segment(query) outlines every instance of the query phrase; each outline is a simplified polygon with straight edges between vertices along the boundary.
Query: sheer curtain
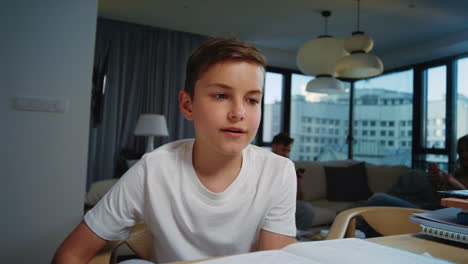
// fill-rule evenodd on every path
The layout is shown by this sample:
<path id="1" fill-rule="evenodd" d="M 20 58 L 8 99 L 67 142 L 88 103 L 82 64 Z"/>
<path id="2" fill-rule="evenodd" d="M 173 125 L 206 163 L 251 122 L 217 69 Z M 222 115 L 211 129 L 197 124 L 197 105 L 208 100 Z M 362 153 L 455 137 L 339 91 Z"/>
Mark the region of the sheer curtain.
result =
<path id="1" fill-rule="evenodd" d="M 156 146 L 174 140 L 193 137 L 194 133 L 193 126 L 183 118 L 178 109 L 177 94 L 184 87 L 186 61 L 193 50 L 201 44 L 207 37 L 198 35 L 98 18 L 95 53 L 95 75 L 105 71 L 105 83 L 103 92 L 101 96 L 102 117 L 100 122 L 95 122 L 100 118 L 91 117 L 88 163 L 88 185 L 98 180 L 113 178 L 118 155 L 124 149 L 130 149 L 139 152 L 144 152 L 144 137 L 136 137 L 132 134 L 140 113 L 154 113 L 166 115 L 170 137 L 155 140 Z M 99 92 L 94 91 L 93 101 Z"/>

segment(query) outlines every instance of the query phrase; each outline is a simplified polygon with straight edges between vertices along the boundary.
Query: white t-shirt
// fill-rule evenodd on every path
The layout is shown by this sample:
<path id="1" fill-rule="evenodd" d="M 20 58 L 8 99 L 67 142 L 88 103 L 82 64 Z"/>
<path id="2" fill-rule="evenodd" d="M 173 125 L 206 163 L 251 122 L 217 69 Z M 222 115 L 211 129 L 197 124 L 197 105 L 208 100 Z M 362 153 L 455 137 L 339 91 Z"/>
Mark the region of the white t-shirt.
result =
<path id="1" fill-rule="evenodd" d="M 141 222 L 145 222 L 154 236 L 154 261 L 161 262 L 191 260 L 216 256 L 246 253 L 255 248 L 260 229 L 288 236 L 296 236 L 295 219 L 296 177 L 293 162 L 256 146 L 250 145 L 244 149 L 242 167 L 237 177 L 227 189 L 220 193 L 214 193 L 205 188 L 196 175 L 192 163 L 192 151 L 194 139 L 177 141 L 167 144 L 146 155 L 123 176 L 93 209 L 88 212 L 84 218 L 87 225 L 99 236 L 107 240 L 122 240 L 126 239 L 132 226 Z"/>

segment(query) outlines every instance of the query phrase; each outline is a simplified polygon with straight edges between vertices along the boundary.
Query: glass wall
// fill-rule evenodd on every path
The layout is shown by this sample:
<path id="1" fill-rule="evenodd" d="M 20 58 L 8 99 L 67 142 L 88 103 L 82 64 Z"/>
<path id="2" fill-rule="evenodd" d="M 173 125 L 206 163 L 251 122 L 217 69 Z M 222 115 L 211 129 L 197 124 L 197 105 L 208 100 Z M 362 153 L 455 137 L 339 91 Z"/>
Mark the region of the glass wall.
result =
<path id="1" fill-rule="evenodd" d="M 427 69 L 425 72 L 426 86 L 427 95 L 426 102 L 427 107 L 425 119 L 425 133 L 426 137 L 425 144 L 425 148 L 441 149 L 445 148 L 446 136 L 445 128 L 446 118 L 446 92 L 447 88 L 446 83 L 446 65 Z"/>
<path id="2" fill-rule="evenodd" d="M 268 147 L 274 134 L 282 131 L 288 132 L 295 140 L 290 159 L 315 161 L 352 159 L 369 162 L 374 164 L 401 165 L 424 169 L 428 162 L 435 162 L 451 171 L 457 157 L 454 150 L 456 139 L 468 133 L 468 76 L 468 57 L 442 59 L 417 65 L 412 68 L 386 74 L 366 80 L 354 81 L 353 101 L 350 100 L 350 93 L 331 95 L 309 93 L 305 91 L 306 84 L 315 77 L 303 75 L 296 71 L 277 68 L 271 68 L 266 77 L 263 123 L 263 128 L 257 141 L 260 146 Z M 350 83 L 345 83 L 346 89 L 350 89 Z M 352 145 L 347 145 L 352 138 Z M 350 118 L 350 109 L 353 113 Z"/>
<path id="3" fill-rule="evenodd" d="M 457 139 L 467 134 L 468 134 L 468 58 L 464 58 L 457 61 L 458 66 L 457 81 L 457 111 L 456 109 L 457 118 L 456 127 L 457 125 L 456 134 Z"/>
<path id="4" fill-rule="evenodd" d="M 386 164 L 388 165 L 399 164 L 411 166 L 412 133 L 413 117 L 413 70 L 405 71 L 384 75 L 370 79 L 355 82 L 355 91 L 353 103 L 354 107 L 353 130 L 354 137 L 353 148 L 353 159 L 369 162 L 375 164 Z"/>
<path id="5" fill-rule="evenodd" d="M 343 94 L 331 95 L 305 92 L 305 88 L 307 84 L 313 77 L 300 74 L 292 74 L 291 79 L 291 103 L 290 126 L 290 134 L 295 140 L 290 156 L 292 160 L 340 160 L 347 159 L 347 144 L 346 140 L 348 133 L 349 105 L 349 92 Z M 344 83 L 347 90 L 349 91 L 349 83 Z"/>
<path id="6" fill-rule="evenodd" d="M 267 72 L 265 76 L 265 81 L 263 105 L 263 133 L 262 142 L 270 142 L 275 135 L 281 131 L 282 117 L 282 109 L 284 82 L 284 78 L 283 74 L 271 72 Z"/>

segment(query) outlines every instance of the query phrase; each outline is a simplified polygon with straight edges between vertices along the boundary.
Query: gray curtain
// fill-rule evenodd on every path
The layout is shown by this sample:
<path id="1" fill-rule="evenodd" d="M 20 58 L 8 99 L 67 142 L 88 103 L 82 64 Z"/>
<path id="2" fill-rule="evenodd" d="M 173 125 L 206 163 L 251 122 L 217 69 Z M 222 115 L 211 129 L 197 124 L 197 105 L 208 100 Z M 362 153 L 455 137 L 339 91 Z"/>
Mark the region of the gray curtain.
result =
<path id="1" fill-rule="evenodd" d="M 207 37 L 198 35 L 121 22 L 105 19 L 98 19 L 95 49 L 94 75 L 105 71 L 105 89 L 101 97 L 102 105 L 101 118 L 96 118 L 99 114 L 95 105 L 92 111 L 89 146 L 88 165 L 88 187 L 95 181 L 112 178 L 115 174 L 116 161 L 123 149 L 127 149 L 137 152 L 144 152 L 145 137 L 134 137 L 133 130 L 140 113 L 153 113 L 165 115 L 169 131 L 169 137 L 155 139 L 155 146 L 179 139 L 194 137 L 193 125 L 182 117 L 178 109 L 177 93 L 184 87 L 186 61 L 193 50 L 201 44 Z M 93 102 L 100 102 L 94 97 L 100 93 L 93 92 Z"/>

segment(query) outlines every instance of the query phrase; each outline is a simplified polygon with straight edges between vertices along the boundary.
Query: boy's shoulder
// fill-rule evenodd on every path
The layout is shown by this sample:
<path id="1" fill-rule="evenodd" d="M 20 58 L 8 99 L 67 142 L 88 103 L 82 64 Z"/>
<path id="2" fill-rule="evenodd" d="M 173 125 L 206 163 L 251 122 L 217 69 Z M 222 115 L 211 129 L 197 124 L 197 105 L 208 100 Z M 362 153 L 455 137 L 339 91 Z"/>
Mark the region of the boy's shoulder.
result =
<path id="1" fill-rule="evenodd" d="M 283 157 L 272 152 L 271 151 L 261 147 L 254 145 L 250 144 L 246 149 L 247 152 L 250 157 L 259 160 L 263 160 L 264 162 L 283 163 L 287 163 L 292 162 L 290 159 Z"/>
<path id="2" fill-rule="evenodd" d="M 158 156 L 176 155 L 180 153 L 185 152 L 191 149 L 193 145 L 194 141 L 194 139 L 184 139 L 175 141 L 162 145 L 151 152 L 145 154 L 144 157 L 146 159 Z"/>

